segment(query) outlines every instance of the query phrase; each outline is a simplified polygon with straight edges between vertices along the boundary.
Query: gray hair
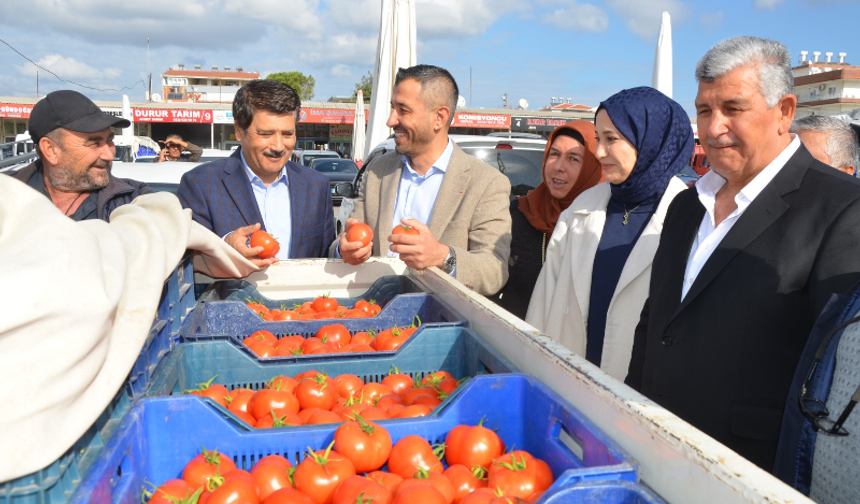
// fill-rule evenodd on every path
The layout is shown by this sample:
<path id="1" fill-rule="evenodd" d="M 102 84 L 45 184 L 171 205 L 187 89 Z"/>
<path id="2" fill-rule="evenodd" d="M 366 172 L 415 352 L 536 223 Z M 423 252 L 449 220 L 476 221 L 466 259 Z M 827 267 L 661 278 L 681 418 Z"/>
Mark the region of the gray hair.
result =
<path id="1" fill-rule="evenodd" d="M 802 131 L 812 131 L 826 134 L 827 138 L 824 151 L 830 159 L 830 164 L 835 167 L 854 166 L 856 172 L 857 161 L 860 156 L 860 146 L 852 128 L 849 124 L 838 118 L 830 116 L 812 115 L 793 120 L 790 130 L 793 134 Z"/>
<path id="2" fill-rule="evenodd" d="M 759 80 L 759 90 L 769 108 L 773 108 L 783 96 L 793 93 L 794 82 L 791 70 L 791 56 L 784 45 L 776 41 L 749 36 L 740 36 L 720 42 L 709 50 L 697 63 L 695 74 L 697 82 L 711 83 L 737 68 L 754 64 Z"/>
<path id="3" fill-rule="evenodd" d="M 62 128 L 57 128 L 42 136 L 42 138 L 47 138 L 57 145 L 61 150 L 65 150 L 65 146 L 63 142 Z M 43 155 L 39 146 L 39 142 L 35 142 L 34 145 L 37 155 L 39 159 L 43 159 Z"/>

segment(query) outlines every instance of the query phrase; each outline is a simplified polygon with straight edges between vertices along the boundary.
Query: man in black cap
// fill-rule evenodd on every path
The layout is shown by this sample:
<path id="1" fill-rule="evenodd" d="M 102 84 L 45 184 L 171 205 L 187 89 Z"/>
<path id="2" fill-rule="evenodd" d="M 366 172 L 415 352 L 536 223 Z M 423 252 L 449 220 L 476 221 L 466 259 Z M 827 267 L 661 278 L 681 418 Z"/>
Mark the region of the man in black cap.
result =
<path id="1" fill-rule="evenodd" d="M 110 171 L 115 152 L 111 127 L 129 127 L 129 121 L 103 112 L 89 99 L 76 91 L 60 90 L 49 94 L 35 105 L 30 116 L 29 131 L 36 148 L 39 159 L 11 175 L 46 195 L 58 209 L 76 221 L 91 219 L 109 220 L 110 213 L 119 206 L 129 203 L 139 195 L 153 192 L 149 186 L 142 182 L 112 177 Z"/>

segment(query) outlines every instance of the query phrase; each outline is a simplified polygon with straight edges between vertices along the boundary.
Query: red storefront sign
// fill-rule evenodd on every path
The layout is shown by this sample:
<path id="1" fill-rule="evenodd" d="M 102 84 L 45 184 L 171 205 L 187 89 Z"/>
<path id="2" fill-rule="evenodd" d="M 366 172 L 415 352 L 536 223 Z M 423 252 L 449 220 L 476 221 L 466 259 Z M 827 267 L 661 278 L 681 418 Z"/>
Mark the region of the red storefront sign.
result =
<path id="1" fill-rule="evenodd" d="M 494 129 L 510 129 L 511 119 L 510 115 L 488 114 L 466 113 L 456 113 L 452 126 L 453 127 L 481 128 Z"/>
<path id="2" fill-rule="evenodd" d="M 355 111 L 352 109 L 332 109 L 310 108 L 302 108 L 300 112 L 299 122 L 323 124 L 352 124 L 354 121 L 354 115 Z"/>
<path id="3" fill-rule="evenodd" d="M 149 108 L 135 108 L 133 111 L 133 118 L 134 122 L 153 122 L 176 123 L 192 123 L 209 124 L 213 123 L 213 112 L 210 110 L 165 109 Z"/>
<path id="4" fill-rule="evenodd" d="M 34 106 L 33 105 L 17 104 L 0 104 L 0 118 L 15 118 L 28 119 Z"/>

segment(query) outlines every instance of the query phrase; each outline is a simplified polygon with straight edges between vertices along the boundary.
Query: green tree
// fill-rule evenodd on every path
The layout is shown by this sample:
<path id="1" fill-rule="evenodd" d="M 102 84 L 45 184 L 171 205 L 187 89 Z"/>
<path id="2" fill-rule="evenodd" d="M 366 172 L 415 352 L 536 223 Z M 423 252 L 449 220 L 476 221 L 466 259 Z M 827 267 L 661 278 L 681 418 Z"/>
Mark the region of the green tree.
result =
<path id="1" fill-rule="evenodd" d="M 314 94 L 315 80 L 313 76 L 304 74 L 296 70 L 291 72 L 280 72 L 269 74 L 265 79 L 274 80 L 288 85 L 297 91 L 302 101 L 313 99 Z"/>
<path id="2" fill-rule="evenodd" d="M 369 70 L 366 75 L 362 76 L 360 82 L 355 84 L 355 89 L 353 93 L 353 99 L 356 99 L 358 90 L 362 90 L 365 101 L 370 101 L 372 91 L 373 83 L 373 75 Z"/>

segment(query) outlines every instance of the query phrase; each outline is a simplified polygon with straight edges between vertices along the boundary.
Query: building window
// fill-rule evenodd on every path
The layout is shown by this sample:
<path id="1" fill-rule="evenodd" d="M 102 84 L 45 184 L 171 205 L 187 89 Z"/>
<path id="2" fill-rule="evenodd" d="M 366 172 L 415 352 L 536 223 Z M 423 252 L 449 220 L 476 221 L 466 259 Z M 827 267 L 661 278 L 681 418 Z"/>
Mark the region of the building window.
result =
<path id="1" fill-rule="evenodd" d="M 832 96 L 836 95 L 836 87 L 831 87 L 828 89 L 828 93 L 831 97 Z"/>

